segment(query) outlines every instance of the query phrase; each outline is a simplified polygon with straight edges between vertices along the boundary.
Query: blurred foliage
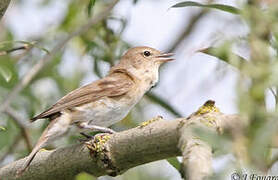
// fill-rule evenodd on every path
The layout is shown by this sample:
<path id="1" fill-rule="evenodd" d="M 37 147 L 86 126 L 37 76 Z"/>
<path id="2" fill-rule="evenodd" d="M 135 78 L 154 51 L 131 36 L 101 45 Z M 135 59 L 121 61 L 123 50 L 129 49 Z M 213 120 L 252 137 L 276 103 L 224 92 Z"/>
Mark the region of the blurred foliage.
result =
<path id="1" fill-rule="evenodd" d="M 4 131 L 1 130 L 0 133 L 1 140 L 0 143 L 0 150 L 2 150 L 2 149 L 10 146 L 11 144 L 12 146 L 13 140 L 19 132 L 20 131 L 17 127 L 13 122 L 14 121 L 8 120 L 7 119 L 7 123 Z M 1 129 L 3 129 L 2 127 Z M 3 137 L 5 138 L 2 138 Z"/>
<path id="2" fill-rule="evenodd" d="M 222 46 L 215 47 L 211 47 L 200 50 L 199 52 L 205 53 L 212 56 L 216 57 L 220 60 L 232 66 L 237 69 L 240 69 L 244 64 L 248 63 L 248 61 L 242 57 L 233 52 L 232 51 L 232 42 L 228 41 L 225 42 L 220 45 Z"/>
<path id="3" fill-rule="evenodd" d="M 94 7 L 96 0 L 90 0 L 88 6 L 88 16 L 91 16 L 93 7 Z"/>
<path id="4" fill-rule="evenodd" d="M 248 26 L 249 32 L 246 37 L 240 39 L 237 37 L 224 42 L 216 47 L 210 47 L 200 51 L 216 57 L 221 60 L 235 67 L 240 73 L 237 83 L 237 94 L 238 108 L 241 114 L 247 117 L 247 122 L 249 125 L 244 131 L 242 138 L 245 139 L 241 144 L 234 145 L 233 149 L 246 149 L 247 152 L 244 164 L 251 170 L 268 172 L 273 167 L 269 165 L 273 155 L 270 147 L 277 134 L 277 102 L 278 78 L 277 74 L 278 60 L 277 48 L 278 18 L 278 4 L 274 1 L 250 0 L 243 4 L 240 11 L 236 8 L 231 8 L 230 6 L 210 4 L 202 4 L 191 2 L 182 2 L 173 7 L 185 7 L 194 6 L 214 8 L 224 11 L 240 15 L 240 19 L 244 22 L 244 25 Z M 216 135 L 198 130 L 200 137 L 214 147 L 229 152 L 231 148 L 226 148 L 232 146 L 227 144 L 228 140 L 220 139 Z M 242 58 L 233 51 L 233 47 L 235 47 L 239 41 L 245 41 L 250 51 L 247 59 Z M 267 108 L 266 101 L 269 88 L 271 91 L 276 105 L 274 109 Z M 243 164 L 236 163 L 239 167 Z M 239 161 L 244 159 L 239 159 Z"/>

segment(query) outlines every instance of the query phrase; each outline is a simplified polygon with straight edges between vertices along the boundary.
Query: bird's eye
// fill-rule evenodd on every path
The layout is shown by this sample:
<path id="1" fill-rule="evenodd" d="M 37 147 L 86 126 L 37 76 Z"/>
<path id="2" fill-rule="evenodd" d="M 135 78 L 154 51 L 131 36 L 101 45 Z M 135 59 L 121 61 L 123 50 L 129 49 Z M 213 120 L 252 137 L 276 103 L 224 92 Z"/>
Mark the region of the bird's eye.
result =
<path id="1" fill-rule="evenodd" d="M 147 57 L 151 55 L 152 54 L 148 51 L 144 51 L 143 53 L 145 57 Z"/>

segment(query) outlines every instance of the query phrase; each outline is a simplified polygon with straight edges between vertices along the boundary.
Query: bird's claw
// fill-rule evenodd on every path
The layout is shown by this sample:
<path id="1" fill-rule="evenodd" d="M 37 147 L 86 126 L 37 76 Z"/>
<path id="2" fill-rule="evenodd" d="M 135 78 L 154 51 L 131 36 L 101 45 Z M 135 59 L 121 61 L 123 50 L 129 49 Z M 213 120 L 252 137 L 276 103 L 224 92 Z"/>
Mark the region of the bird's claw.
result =
<path id="1" fill-rule="evenodd" d="M 90 140 L 95 141 L 98 139 L 104 137 L 102 136 L 107 136 L 107 135 L 115 133 L 115 130 L 114 132 L 104 133 L 99 133 L 94 135 L 90 135 L 83 132 L 80 133 L 81 135 L 85 137 L 86 138 L 80 138 L 78 139 L 80 143 L 81 142 L 86 142 Z"/>
<path id="2" fill-rule="evenodd" d="M 78 141 L 81 142 L 85 142 L 89 140 L 94 139 L 94 136 L 92 135 L 87 134 L 83 132 L 79 133 L 86 138 L 79 138 Z"/>

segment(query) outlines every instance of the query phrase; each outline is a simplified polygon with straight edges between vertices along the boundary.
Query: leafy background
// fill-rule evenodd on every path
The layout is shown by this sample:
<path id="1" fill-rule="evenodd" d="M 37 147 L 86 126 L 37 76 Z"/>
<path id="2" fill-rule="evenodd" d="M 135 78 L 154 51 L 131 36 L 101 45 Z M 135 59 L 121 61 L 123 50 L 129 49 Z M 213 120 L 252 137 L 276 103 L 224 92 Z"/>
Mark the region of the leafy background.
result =
<path id="1" fill-rule="evenodd" d="M 216 100 L 216 105 L 225 113 L 241 113 L 247 117 L 249 125 L 242 141 L 230 145 L 226 139 L 219 139 L 204 132 L 199 132 L 199 136 L 219 149 L 215 156 L 213 163 L 216 174 L 212 179 L 230 179 L 230 174 L 239 169 L 249 172 L 266 173 L 277 173 L 276 160 L 276 150 L 268 147 L 277 128 L 276 118 L 277 114 L 276 106 L 277 96 L 277 50 L 278 4 L 271 0 L 227 1 L 211 1 L 141 0 L 121 0 L 113 10 L 109 18 L 96 25 L 87 32 L 71 40 L 39 73 L 23 91 L 12 101 L 11 106 L 16 113 L 0 115 L 0 162 L 1 166 L 27 155 L 47 124 L 46 119 L 31 124 L 27 122 L 29 118 L 47 108 L 68 92 L 81 86 L 104 76 L 111 66 L 115 64 L 123 53 L 130 47 L 141 45 L 151 46 L 165 52 L 176 52 L 176 61 L 168 64 L 161 68 L 159 84 L 151 90 L 129 114 L 125 119 L 112 127 L 118 131 L 134 127 L 140 123 L 154 116 L 161 115 L 166 119 L 187 116 L 193 112 L 208 99 Z M 41 58 L 70 32 L 84 24 L 102 9 L 110 1 L 90 0 L 75 1 L 33 0 L 20 0 L 12 2 L 0 24 L 0 54 L 14 48 L 25 46 L 25 50 L 20 50 L 0 56 L 0 99 L 5 99 L 9 93 Z M 152 163 L 134 168 L 115 179 L 181 179 L 179 172 L 173 167 L 180 167 L 176 159 Z M 49 147 L 65 146 L 78 142 L 79 134 L 73 129 L 67 137 L 61 139 Z M 234 148 L 235 152 L 243 147 L 247 148 L 247 152 L 243 153 L 244 158 L 230 155 Z M 77 180 L 94 179 L 90 175 L 83 173 L 76 176 Z M 244 167 L 237 158 L 244 160 Z M 98 179 L 114 179 L 110 177 L 102 177 Z M 10 115 L 16 114 L 16 118 Z"/>

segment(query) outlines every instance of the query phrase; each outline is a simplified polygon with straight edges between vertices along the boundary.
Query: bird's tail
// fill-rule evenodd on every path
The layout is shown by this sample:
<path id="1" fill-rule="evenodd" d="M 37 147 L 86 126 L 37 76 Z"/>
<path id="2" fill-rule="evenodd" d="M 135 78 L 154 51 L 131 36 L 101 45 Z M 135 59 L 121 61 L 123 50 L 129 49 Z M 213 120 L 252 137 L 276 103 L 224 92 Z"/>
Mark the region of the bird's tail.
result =
<path id="1" fill-rule="evenodd" d="M 48 144 L 48 138 L 46 138 L 42 139 L 42 135 L 41 137 L 42 141 L 38 141 L 38 142 L 35 146 L 32 151 L 27 157 L 27 158 L 24 163 L 22 167 L 17 171 L 17 176 L 21 176 L 29 166 L 32 161 L 39 150 L 44 147 Z"/>
<path id="2" fill-rule="evenodd" d="M 40 149 L 44 147 L 57 138 L 67 132 L 68 128 L 70 124 L 70 118 L 66 115 L 60 115 L 62 116 L 55 118 L 57 119 L 53 119 L 44 131 L 37 143 L 30 154 L 28 156 L 23 165 L 17 172 L 17 176 L 20 176 L 29 166 L 36 155 Z"/>

